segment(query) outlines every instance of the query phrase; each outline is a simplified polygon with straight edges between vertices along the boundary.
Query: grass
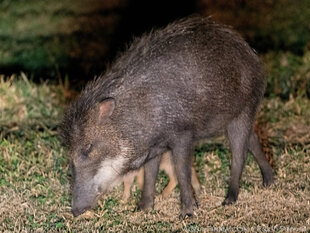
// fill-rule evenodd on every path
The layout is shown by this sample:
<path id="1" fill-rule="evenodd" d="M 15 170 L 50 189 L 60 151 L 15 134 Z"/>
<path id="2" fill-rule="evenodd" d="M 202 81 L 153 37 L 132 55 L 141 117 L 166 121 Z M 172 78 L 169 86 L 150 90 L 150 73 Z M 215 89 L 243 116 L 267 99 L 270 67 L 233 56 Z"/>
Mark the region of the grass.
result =
<path id="1" fill-rule="evenodd" d="M 230 152 L 223 138 L 218 138 L 197 146 L 195 151 L 196 167 L 203 191 L 199 196 L 199 206 L 192 219 L 178 220 L 179 210 L 178 188 L 168 199 L 162 199 L 159 194 L 168 181 L 168 177 L 163 172 L 159 173 L 155 203 L 155 210 L 145 213 L 136 211 L 136 204 L 141 194 L 139 190 L 133 191 L 129 204 L 121 203 L 122 186 L 117 187 L 98 201 L 98 205 L 87 215 L 74 219 L 70 211 L 71 196 L 70 189 L 70 172 L 65 152 L 57 137 L 57 125 L 65 107 L 64 94 L 59 86 L 46 83 L 36 84 L 31 82 L 23 75 L 5 80 L 0 77 L 0 232 L 104 232 L 127 231 L 132 232 L 157 231 L 162 232 L 173 231 L 177 232 L 222 231 L 251 231 L 296 232 L 306 232 L 310 229 L 310 100 L 304 95 L 291 95 L 287 101 L 275 96 L 270 96 L 264 100 L 258 116 L 258 128 L 266 150 L 270 155 L 276 171 L 276 184 L 267 189 L 263 188 L 259 170 L 251 155 L 248 157 L 242 180 L 239 199 L 236 204 L 229 206 L 221 206 L 227 187 L 230 171 Z"/>

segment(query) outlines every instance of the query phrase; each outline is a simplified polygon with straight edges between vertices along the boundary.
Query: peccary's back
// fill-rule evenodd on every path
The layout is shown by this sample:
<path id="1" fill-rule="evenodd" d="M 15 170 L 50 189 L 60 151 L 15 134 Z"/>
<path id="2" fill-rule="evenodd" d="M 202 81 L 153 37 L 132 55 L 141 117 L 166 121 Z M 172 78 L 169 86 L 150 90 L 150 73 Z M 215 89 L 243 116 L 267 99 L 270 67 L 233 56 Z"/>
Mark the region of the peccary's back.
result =
<path id="1" fill-rule="evenodd" d="M 237 33 L 226 27 L 217 24 L 209 19 L 197 17 L 193 17 L 170 24 L 166 28 L 153 32 L 135 40 L 125 53 L 114 63 L 109 71 L 101 78 L 89 85 L 87 89 L 91 91 L 98 90 L 101 97 L 112 97 L 116 99 L 117 107 L 115 120 L 124 123 L 123 127 L 133 127 L 138 125 L 142 135 L 165 129 L 174 129 L 178 127 L 192 128 L 198 136 L 207 136 L 208 133 L 202 133 L 206 128 L 210 135 L 225 127 L 227 123 L 242 112 L 247 112 L 249 118 L 253 118 L 264 91 L 265 79 L 262 65 L 254 52 Z"/>

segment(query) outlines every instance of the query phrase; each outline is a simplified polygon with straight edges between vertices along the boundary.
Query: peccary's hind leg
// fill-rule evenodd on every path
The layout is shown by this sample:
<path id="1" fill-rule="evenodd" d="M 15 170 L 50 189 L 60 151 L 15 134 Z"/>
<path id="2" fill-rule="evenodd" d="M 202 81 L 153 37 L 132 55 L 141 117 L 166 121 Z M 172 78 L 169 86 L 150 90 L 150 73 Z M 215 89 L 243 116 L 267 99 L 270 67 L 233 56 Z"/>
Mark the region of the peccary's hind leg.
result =
<path id="1" fill-rule="evenodd" d="M 174 168 L 180 188 L 181 209 L 180 218 L 184 218 L 186 216 L 192 216 L 194 207 L 198 207 L 192 190 L 191 183 L 191 171 L 192 163 L 193 145 L 192 134 L 189 132 L 185 132 L 178 136 L 173 143 L 172 148 L 172 159 L 174 166 Z"/>
<path id="2" fill-rule="evenodd" d="M 195 193 L 196 197 L 199 195 L 200 191 L 200 185 L 198 177 L 194 167 L 192 165 L 191 172 L 191 183 Z"/>
<path id="3" fill-rule="evenodd" d="M 143 190 L 144 178 L 144 167 L 141 167 L 139 170 L 139 171 L 136 178 L 137 180 L 137 185 L 140 190 Z"/>
<path id="4" fill-rule="evenodd" d="M 169 196 L 173 191 L 177 185 L 178 183 L 174 170 L 174 168 L 172 162 L 171 151 L 167 151 L 169 152 L 164 153 L 161 160 L 160 165 L 160 170 L 164 170 L 168 176 L 169 178 L 169 182 L 162 192 L 162 197 L 165 198 Z"/>
<path id="5" fill-rule="evenodd" d="M 222 204 L 224 205 L 231 204 L 237 200 L 239 192 L 239 185 L 246 157 L 246 154 L 248 150 L 248 138 L 251 127 L 247 122 L 248 120 L 242 118 L 242 115 L 236 119 L 229 124 L 227 128 L 227 134 L 231 149 L 232 153 L 231 170 L 231 174 L 229 186 L 228 191 L 226 198 Z"/>
<path id="6" fill-rule="evenodd" d="M 251 151 L 259 166 L 262 174 L 264 187 L 265 186 L 269 186 L 274 183 L 273 176 L 273 171 L 267 159 L 266 158 L 261 145 L 258 138 L 257 134 L 252 130 L 249 139 L 249 150 Z"/>
<path id="7" fill-rule="evenodd" d="M 134 179 L 137 173 L 136 171 L 129 173 L 125 175 L 123 179 L 124 185 L 124 189 L 122 199 L 123 202 L 127 202 L 130 197 L 130 195 L 131 187 L 134 181 Z"/>
<path id="8" fill-rule="evenodd" d="M 178 184 L 177 179 L 175 175 L 175 173 L 171 164 L 167 164 L 169 165 L 163 167 L 163 169 L 167 174 L 169 178 L 169 182 L 167 186 L 164 189 L 162 193 L 162 197 L 165 198 L 169 196 L 177 185 Z"/>
<path id="9" fill-rule="evenodd" d="M 161 156 L 156 156 L 145 164 L 144 167 L 144 182 L 142 194 L 141 198 L 138 204 L 138 209 L 142 210 L 146 210 L 149 208 L 154 208 L 154 200 L 155 184 L 159 168 L 160 160 L 161 160 Z"/>

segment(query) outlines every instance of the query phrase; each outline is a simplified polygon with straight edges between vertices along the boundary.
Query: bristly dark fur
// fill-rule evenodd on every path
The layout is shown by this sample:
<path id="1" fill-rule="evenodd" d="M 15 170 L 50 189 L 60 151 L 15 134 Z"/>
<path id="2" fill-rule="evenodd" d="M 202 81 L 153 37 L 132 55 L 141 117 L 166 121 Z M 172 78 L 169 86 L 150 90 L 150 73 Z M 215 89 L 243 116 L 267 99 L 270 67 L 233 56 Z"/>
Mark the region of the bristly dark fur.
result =
<path id="1" fill-rule="evenodd" d="M 108 69 L 105 74 L 96 77 L 93 81 L 89 82 L 78 98 L 72 103 L 65 114 L 62 122 L 60 125 L 60 137 L 65 145 L 69 146 L 71 142 L 70 139 L 74 137 L 75 129 L 84 122 L 88 111 L 97 103 L 112 95 L 114 90 L 120 87 L 127 77 L 134 77 L 136 73 L 140 72 L 141 66 L 136 64 L 146 64 L 145 70 L 147 68 L 147 64 L 151 61 L 144 61 L 144 54 L 146 54 L 150 51 L 160 51 L 164 48 L 161 48 L 162 44 L 169 43 L 170 38 L 182 37 L 193 34 L 197 28 L 197 24 L 207 28 L 209 27 L 216 28 L 219 30 L 225 30 L 226 26 L 217 24 L 209 18 L 203 18 L 194 16 L 176 21 L 170 24 L 165 28 L 145 34 L 140 38 L 135 38 L 123 55 L 122 53 Z M 236 33 L 229 31 L 235 38 L 240 36 Z"/>

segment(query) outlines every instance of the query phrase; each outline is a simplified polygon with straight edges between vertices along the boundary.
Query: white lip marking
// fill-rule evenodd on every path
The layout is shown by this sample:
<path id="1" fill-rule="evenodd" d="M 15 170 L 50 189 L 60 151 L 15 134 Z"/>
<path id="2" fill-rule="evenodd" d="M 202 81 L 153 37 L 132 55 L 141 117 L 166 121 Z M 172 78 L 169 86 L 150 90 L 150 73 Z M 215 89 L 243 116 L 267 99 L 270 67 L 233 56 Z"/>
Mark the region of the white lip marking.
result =
<path id="1" fill-rule="evenodd" d="M 107 191 L 111 188 L 118 184 L 121 180 L 121 173 L 126 160 L 127 157 L 128 159 L 128 153 L 130 152 L 130 148 L 127 145 L 129 144 L 125 141 L 122 140 L 120 144 L 120 149 L 121 149 L 120 153 L 117 157 L 113 158 L 108 158 L 101 162 L 101 165 L 97 173 L 94 177 L 94 182 L 95 186 L 100 187 L 103 193 Z"/>
<path id="2" fill-rule="evenodd" d="M 120 173 L 124 163 L 124 158 L 121 157 L 113 159 L 109 158 L 104 160 L 101 164 L 100 168 L 94 178 L 94 182 L 97 187 L 101 187 L 102 191 L 105 192 L 110 188 L 111 188 L 112 183 L 120 177 Z"/>

